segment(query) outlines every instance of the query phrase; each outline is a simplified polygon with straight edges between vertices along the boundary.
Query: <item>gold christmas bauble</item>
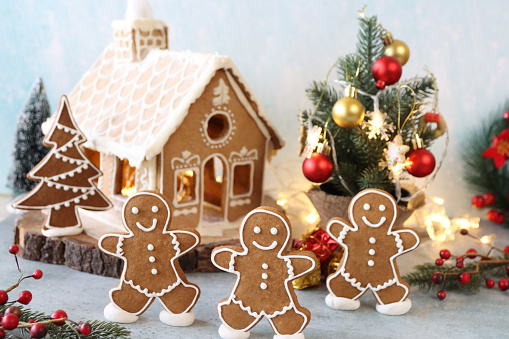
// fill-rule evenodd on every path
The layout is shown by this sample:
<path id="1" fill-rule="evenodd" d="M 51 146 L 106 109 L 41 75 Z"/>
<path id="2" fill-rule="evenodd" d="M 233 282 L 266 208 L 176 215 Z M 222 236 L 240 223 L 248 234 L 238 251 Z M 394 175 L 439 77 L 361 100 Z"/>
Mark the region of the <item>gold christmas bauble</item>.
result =
<path id="1" fill-rule="evenodd" d="M 409 59 L 410 55 L 410 51 L 408 45 L 404 42 L 400 40 L 393 40 L 390 44 L 386 46 L 383 54 L 386 56 L 393 57 L 397 59 L 401 64 L 402 66 L 406 64 Z"/>
<path id="2" fill-rule="evenodd" d="M 358 125 L 362 122 L 364 118 L 365 112 L 364 108 L 360 101 L 353 97 L 344 97 L 336 102 L 333 107 L 332 114 L 334 120 L 336 124 L 344 128 L 352 128 Z"/>

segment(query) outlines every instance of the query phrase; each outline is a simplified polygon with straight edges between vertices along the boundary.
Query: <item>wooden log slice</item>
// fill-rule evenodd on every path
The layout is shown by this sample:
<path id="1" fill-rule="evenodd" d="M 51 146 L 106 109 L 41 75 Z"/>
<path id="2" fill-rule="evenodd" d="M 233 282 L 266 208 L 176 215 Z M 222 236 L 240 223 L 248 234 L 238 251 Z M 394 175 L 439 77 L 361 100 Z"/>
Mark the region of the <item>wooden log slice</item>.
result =
<path id="1" fill-rule="evenodd" d="M 14 243 L 20 247 L 19 255 L 25 259 L 53 264 L 64 265 L 77 270 L 98 275 L 112 277 L 120 277 L 123 266 L 123 260 L 104 253 L 98 248 L 98 239 L 85 233 L 73 236 L 48 238 L 42 235 L 41 229 L 46 217 L 41 211 L 30 211 L 19 216 L 15 222 Z M 240 245 L 239 239 L 232 239 L 210 238 L 204 237 L 201 244 L 194 250 L 179 259 L 179 263 L 185 272 L 211 272 L 219 270 L 211 263 L 210 256 L 213 248 L 223 245 Z"/>

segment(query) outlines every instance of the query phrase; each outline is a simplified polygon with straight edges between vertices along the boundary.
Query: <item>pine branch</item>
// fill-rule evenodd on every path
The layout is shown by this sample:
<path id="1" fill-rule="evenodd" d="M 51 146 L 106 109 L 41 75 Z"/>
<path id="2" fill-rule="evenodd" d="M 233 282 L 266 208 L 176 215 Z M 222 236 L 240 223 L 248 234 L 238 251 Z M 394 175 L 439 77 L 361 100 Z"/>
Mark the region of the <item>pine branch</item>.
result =
<path id="1" fill-rule="evenodd" d="M 483 194 L 489 192 L 495 194 L 495 203 L 489 207 L 505 211 L 509 211 L 509 201 L 507 197 L 509 193 L 509 168 L 506 164 L 498 170 L 495 167 L 492 159 L 482 157 L 482 153 L 489 147 L 490 147 L 494 137 L 509 126 L 502 117 L 503 112 L 509 108 L 509 100 L 503 105 L 489 114 L 489 116 L 477 128 L 468 132 L 465 142 L 465 146 L 462 151 L 462 159 L 464 163 L 463 177 L 469 189 L 475 194 Z M 509 227 L 508 221 L 505 222 L 504 227 Z"/>
<path id="2" fill-rule="evenodd" d="M 131 338 L 131 332 L 124 327 L 116 323 L 104 321 L 92 320 L 94 321 L 83 321 L 89 323 L 92 327 L 92 331 L 90 335 L 86 336 L 80 335 L 74 331 L 62 332 L 62 330 L 68 330 L 75 329 L 73 325 L 68 322 L 63 326 L 59 326 L 52 324 L 47 324 L 48 330 L 48 334 L 50 338 L 73 339 L 79 338 L 96 339 L 116 339 L 114 338 L 123 339 Z M 21 322 L 27 322 L 30 320 L 34 320 L 38 322 L 50 319 L 51 317 L 41 312 L 34 311 L 29 308 L 21 306 L 18 306 L 22 312 L 20 319 Z M 29 328 L 18 329 L 23 334 L 29 334 Z M 4 313 L 8 306 L 3 304 L 0 308 L 0 313 Z"/>

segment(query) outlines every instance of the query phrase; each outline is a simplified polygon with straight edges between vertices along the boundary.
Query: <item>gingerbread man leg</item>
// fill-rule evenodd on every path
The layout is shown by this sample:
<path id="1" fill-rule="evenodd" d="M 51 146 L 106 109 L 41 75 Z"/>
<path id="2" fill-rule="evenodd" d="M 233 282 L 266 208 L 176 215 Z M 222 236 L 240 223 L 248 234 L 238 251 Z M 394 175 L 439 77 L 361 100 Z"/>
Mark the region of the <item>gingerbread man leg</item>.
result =
<path id="1" fill-rule="evenodd" d="M 404 282 L 398 282 L 390 286 L 388 286 L 384 289 L 381 289 L 377 291 L 373 291 L 378 302 L 376 308 L 378 312 L 383 314 L 390 315 L 399 315 L 407 313 L 410 309 L 412 305 L 410 299 L 407 298 L 409 291 L 409 285 Z"/>
<path id="2" fill-rule="evenodd" d="M 175 326 L 188 326 L 192 324 L 195 318 L 194 313 L 191 309 L 194 305 L 199 297 L 200 291 L 196 285 L 188 283 L 181 283 L 172 290 L 158 298 L 166 310 L 161 311 L 159 317 L 162 322 L 168 325 Z"/>
<path id="3" fill-rule="evenodd" d="M 231 300 L 223 299 L 218 305 L 218 311 L 220 318 L 224 324 L 220 326 L 219 333 L 223 339 L 238 338 L 249 338 L 249 329 L 256 325 L 262 317 L 261 316 L 257 317 L 253 316 Z"/>
<path id="4" fill-rule="evenodd" d="M 310 319 L 310 312 L 306 308 L 300 307 L 298 309 L 296 308 L 291 309 L 282 314 L 268 319 L 275 333 L 278 334 L 273 338 L 278 338 L 282 336 L 289 335 L 293 335 L 292 338 L 297 339 L 304 338 L 304 335 L 301 333 L 304 329 L 308 323 Z"/>
<path id="5" fill-rule="evenodd" d="M 142 293 L 133 288 L 129 285 L 123 282 L 121 284 L 110 291 L 110 295 L 112 302 L 105 307 L 104 314 L 108 320 L 121 323 L 131 323 L 136 321 L 139 315 L 145 311 L 153 301 L 153 298 L 148 297 Z"/>
<path id="6" fill-rule="evenodd" d="M 335 309 L 346 310 L 355 310 L 359 308 L 360 304 L 358 300 L 366 291 L 365 287 L 360 289 L 356 288 L 349 282 L 345 278 L 342 274 L 338 274 L 337 276 L 329 278 L 327 281 L 328 288 L 331 293 L 326 297 L 326 304 L 330 307 Z"/>

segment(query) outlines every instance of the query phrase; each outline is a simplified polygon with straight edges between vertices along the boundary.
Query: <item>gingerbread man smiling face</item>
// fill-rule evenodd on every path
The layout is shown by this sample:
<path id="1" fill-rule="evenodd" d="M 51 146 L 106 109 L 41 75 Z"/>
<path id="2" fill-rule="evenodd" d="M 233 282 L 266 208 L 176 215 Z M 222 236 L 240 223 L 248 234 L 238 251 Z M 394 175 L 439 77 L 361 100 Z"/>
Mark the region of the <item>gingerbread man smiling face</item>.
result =
<path id="1" fill-rule="evenodd" d="M 253 213 L 242 226 L 240 231 L 241 241 L 248 251 L 261 251 L 280 252 L 285 249 L 290 239 L 289 234 L 288 224 L 283 222 L 277 217 L 264 213 Z"/>
<path id="2" fill-rule="evenodd" d="M 145 194 L 142 194 L 131 197 L 124 206 L 123 216 L 126 228 L 127 228 L 134 233 L 156 231 L 163 232 L 168 224 L 169 226 L 170 213 L 169 208 L 163 199 L 159 195 Z"/>
<path id="3" fill-rule="evenodd" d="M 349 211 L 349 216 L 354 226 L 360 227 L 367 226 L 372 228 L 387 227 L 391 227 L 395 222 L 397 210 L 396 205 L 393 199 L 390 199 L 388 195 L 377 193 L 377 199 L 373 199 L 374 191 L 364 191 L 364 194 L 357 195 L 350 206 Z"/>

